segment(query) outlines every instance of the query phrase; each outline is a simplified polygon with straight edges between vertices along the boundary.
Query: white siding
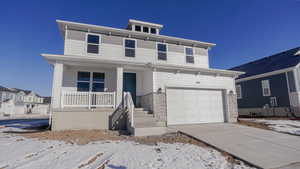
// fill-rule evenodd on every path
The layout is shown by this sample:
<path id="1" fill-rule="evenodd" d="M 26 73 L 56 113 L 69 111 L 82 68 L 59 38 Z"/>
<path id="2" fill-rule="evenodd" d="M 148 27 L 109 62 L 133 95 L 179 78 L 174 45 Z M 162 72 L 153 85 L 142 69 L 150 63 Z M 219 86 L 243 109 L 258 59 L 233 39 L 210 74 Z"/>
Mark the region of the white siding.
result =
<path id="1" fill-rule="evenodd" d="M 157 71 L 159 72 L 155 72 L 154 81 L 155 79 L 154 87 L 153 91 L 156 92 L 158 88 L 162 88 L 164 91 L 165 87 L 188 87 L 199 88 L 220 89 L 224 89 L 231 90 L 235 93 L 235 83 L 233 78 L 229 77 L 220 76 L 206 75 L 199 75 L 188 73 L 178 72 L 180 73 L 171 72 L 167 72 Z"/>
<path id="2" fill-rule="evenodd" d="M 138 44 L 136 51 L 136 58 L 124 57 L 124 49 L 123 45 L 117 45 L 123 43 L 123 38 L 116 38 L 112 36 L 108 37 L 104 35 L 101 37 L 109 38 L 113 38 L 114 44 L 110 43 L 100 43 L 100 54 L 91 56 L 97 56 L 100 58 L 116 60 L 143 62 L 146 63 L 156 63 L 182 65 L 187 65 L 196 67 L 209 68 L 208 58 L 208 54 L 207 49 L 200 48 L 196 48 L 194 56 L 195 64 L 186 63 L 186 60 L 183 46 L 175 50 L 167 52 L 167 61 L 158 61 L 157 57 L 156 42 L 150 41 L 138 40 L 137 43 L 146 43 L 144 44 Z M 72 34 L 65 39 L 65 46 L 64 55 L 75 55 L 85 57 L 89 57 L 86 53 L 86 43 L 83 37 L 87 33 L 76 31 L 72 31 Z M 173 45 L 174 50 L 174 43 L 169 45 Z M 117 42 L 121 40 L 122 42 Z M 77 37 L 70 37 L 75 36 Z"/>

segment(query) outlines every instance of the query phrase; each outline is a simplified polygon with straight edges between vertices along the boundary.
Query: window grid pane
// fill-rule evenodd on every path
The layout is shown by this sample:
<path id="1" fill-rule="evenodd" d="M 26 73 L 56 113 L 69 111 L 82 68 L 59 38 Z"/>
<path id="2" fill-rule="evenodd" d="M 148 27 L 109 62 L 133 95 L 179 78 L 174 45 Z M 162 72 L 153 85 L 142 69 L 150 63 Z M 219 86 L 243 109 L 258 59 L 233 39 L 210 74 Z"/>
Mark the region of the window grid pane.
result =
<path id="1" fill-rule="evenodd" d="M 93 83 L 92 87 L 92 91 L 95 92 L 103 92 L 104 90 L 104 83 Z"/>
<path id="2" fill-rule="evenodd" d="M 193 55 L 193 48 L 186 48 L 185 51 L 186 55 Z"/>
<path id="3" fill-rule="evenodd" d="M 166 52 L 167 50 L 166 44 L 157 44 L 157 47 L 158 51 Z"/>
<path id="4" fill-rule="evenodd" d="M 97 35 L 88 35 L 88 43 L 93 44 L 99 44 L 99 36 Z"/>
<path id="5" fill-rule="evenodd" d="M 135 48 L 135 41 L 133 40 L 126 39 L 125 42 L 125 48 Z"/>
<path id="6" fill-rule="evenodd" d="M 151 28 L 151 32 L 152 34 L 156 34 L 156 29 L 155 28 Z"/>
<path id="7" fill-rule="evenodd" d="M 127 48 L 125 48 L 125 56 L 128 57 L 135 57 L 135 49 Z"/>
<path id="8" fill-rule="evenodd" d="M 88 92 L 90 87 L 90 83 L 88 82 L 78 82 L 77 85 L 77 91 L 84 92 Z"/>
<path id="9" fill-rule="evenodd" d="M 98 54 L 99 52 L 99 45 L 95 45 L 89 44 L 87 46 L 87 52 L 90 53 Z"/>
<path id="10" fill-rule="evenodd" d="M 186 62 L 189 63 L 194 63 L 194 57 L 192 56 L 187 55 L 186 58 Z"/>
<path id="11" fill-rule="evenodd" d="M 104 73 L 100 73 L 94 72 L 93 75 L 93 82 L 100 82 L 104 83 L 105 75 Z"/>
<path id="12" fill-rule="evenodd" d="M 149 28 L 147 27 L 143 27 L 143 32 L 148 33 L 149 33 Z"/>
<path id="13" fill-rule="evenodd" d="M 137 25 L 135 25 L 135 31 L 141 32 L 141 26 Z"/>
<path id="14" fill-rule="evenodd" d="M 167 54 L 164 52 L 158 52 L 158 60 L 167 60 Z"/>
<path id="15" fill-rule="evenodd" d="M 85 81 L 89 82 L 90 80 L 90 72 L 78 72 L 78 75 L 77 80 L 80 81 Z"/>

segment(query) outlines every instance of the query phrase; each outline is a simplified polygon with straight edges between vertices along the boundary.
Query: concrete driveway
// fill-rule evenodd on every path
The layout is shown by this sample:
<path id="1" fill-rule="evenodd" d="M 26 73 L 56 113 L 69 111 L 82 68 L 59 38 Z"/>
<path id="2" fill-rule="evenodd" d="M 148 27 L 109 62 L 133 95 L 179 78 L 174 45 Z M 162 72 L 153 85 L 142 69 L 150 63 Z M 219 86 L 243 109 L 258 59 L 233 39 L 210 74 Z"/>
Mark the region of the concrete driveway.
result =
<path id="1" fill-rule="evenodd" d="M 282 134 L 277 132 L 249 127 L 244 126 L 236 124 L 224 123 L 215 123 L 213 124 L 182 125 L 174 126 L 169 126 L 169 128 L 177 130 L 200 140 L 216 148 L 227 152 L 231 154 L 236 157 L 248 162 L 260 168 L 271 169 L 300 169 L 300 137 L 286 134 Z"/>

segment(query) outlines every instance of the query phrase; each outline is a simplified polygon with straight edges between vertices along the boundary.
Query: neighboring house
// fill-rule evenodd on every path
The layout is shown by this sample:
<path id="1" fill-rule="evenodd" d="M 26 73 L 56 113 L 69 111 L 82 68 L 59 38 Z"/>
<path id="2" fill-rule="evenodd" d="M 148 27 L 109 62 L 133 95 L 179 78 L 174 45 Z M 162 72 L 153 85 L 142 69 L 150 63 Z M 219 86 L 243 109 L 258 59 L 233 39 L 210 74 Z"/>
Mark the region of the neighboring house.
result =
<path id="1" fill-rule="evenodd" d="M 17 114 L 35 113 L 46 114 L 49 112 L 49 103 L 44 103 L 44 97 L 40 96 L 32 91 L 19 89 L 15 88 L 8 88 L 1 86 L 0 87 L 0 113 L 8 115 Z"/>
<path id="2" fill-rule="evenodd" d="M 291 112 L 292 112 L 299 116 L 300 114 L 300 70 L 299 66 L 300 60 L 300 47 L 292 49 L 267 57 L 248 63 L 235 67 L 229 70 L 242 71 L 246 73 L 242 75 L 236 80 L 236 86 L 238 102 L 239 115 L 252 115 L 275 116 L 287 116 Z"/>
<path id="3" fill-rule="evenodd" d="M 153 132 L 165 130 L 167 125 L 222 122 L 235 122 L 237 117 L 235 94 L 235 78 L 242 72 L 213 69 L 209 68 L 208 50 L 216 44 L 161 35 L 159 34 L 164 25 L 134 20 L 130 20 L 126 29 L 120 29 L 102 26 L 57 20 L 60 31 L 64 39 L 64 54 L 41 54 L 54 67 L 53 76 L 52 107 L 53 111 L 52 130 L 92 128 L 108 129 L 123 129 L 127 127 L 123 123 L 129 124 L 129 129 L 137 135 L 142 133 L 144 128 L 151 128 Z M 128 114 L 128 122 L 125 121 Z M 125 110 L 130 111 L 126 114 Z"/>

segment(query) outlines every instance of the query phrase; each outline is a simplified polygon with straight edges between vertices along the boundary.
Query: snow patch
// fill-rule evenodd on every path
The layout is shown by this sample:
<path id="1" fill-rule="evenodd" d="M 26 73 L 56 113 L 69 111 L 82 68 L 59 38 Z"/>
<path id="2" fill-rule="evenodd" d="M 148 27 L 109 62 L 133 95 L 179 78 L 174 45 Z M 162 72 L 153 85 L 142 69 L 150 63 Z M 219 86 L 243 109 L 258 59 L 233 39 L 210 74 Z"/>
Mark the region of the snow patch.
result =
<path id="1" fill-rule="evenodd" d="M 105 169 L 162 169 L 196 169 L 200 168 L 207 169 L 248 169 L 252 168 L 243 164 L 245 163 L 235 164 L 229 163 L 221 153 L 211 148 L 201 147 L 195 145 L 178 143 L 172 144 L 158 143 L 160 144 L 154 146 L 139 144 L 135 142 L 125 141 L 102 141 L 94 142 L 84 145 L 68 144 L 64 142 L 56 141 L 43 141 L 35 139 L 30 139 L 1 132 L 4 130 L 0 129 L 0 168 L 11 169 L 42 169 L 51 169 L 55 168 L 60 169 L 76 169 L 80 168 L 85 169 L 93 169 L 105 164 Z"/>
<path id="2" fill-rule="evenodd" d="M 290 120 L 270 120 L 260 119 L 256 119 L 255 121 L 260 123 L 264 123 L 266 124 L 272 129 L 279 132 L 290 133 L 290 134 L 299 135 L 300 137 L 300 121 Z"/>

